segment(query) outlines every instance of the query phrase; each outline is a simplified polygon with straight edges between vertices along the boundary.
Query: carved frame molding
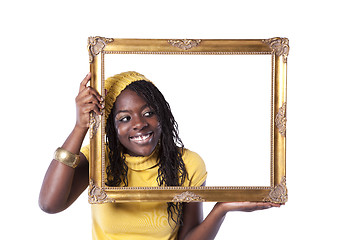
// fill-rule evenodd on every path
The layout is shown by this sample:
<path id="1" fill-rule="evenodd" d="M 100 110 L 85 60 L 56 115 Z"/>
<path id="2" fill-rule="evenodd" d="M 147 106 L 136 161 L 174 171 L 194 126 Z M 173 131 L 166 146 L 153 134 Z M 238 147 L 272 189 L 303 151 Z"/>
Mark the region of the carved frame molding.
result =
<path id="1" fill-rule="evenodd" d="M 175 40 L 168 40 L 169 44 L 170 44 L 175 47 L 177 47 L 184 50 L 188 50 L 192 48 L 196 47 L 200 44 L 202 40 L 196 39 L 177 39 Z"/>
<path id="2" fill-rule="evenodd" d="M 91 85 L 103 94 L 102 90 L 104 86 L 103 58 L 104 54 L 196 54 L 201 55 L 212 54 L 216 55 L 237 54 L 250 55 L 267 54 L 272 55 L 272 73 L 273 89 L 272 116 L 274 116 L 275 130 L 272 135 L 271 185 L 263 187 L 146 187 L 114 188 L 106 187 L 103 182 L 104 175 L 100 172 L 105 165 L 96 157 L 103 155 L 100 143 L 103 133 L 103 121 L 92 115 L 90 119 L 90 137 L 91 149 L 90 156 L 92 163 L 90 167 L 89 202 L 95 204 L 110 202 L 141 201 L 165 201 L 182 202 L 205 201 L 263 201 L 279 203 L 287 203 L 288 197 L 286 182 L 286 160 L 285 156 L 286 126 L 286 69 L 289 50 L 289 42 L 287 38 L 280 38 L 240 40 L 180 39 L 169 40 L 163 39 L 121 39 L 98 37 L 89 37 L 88 46 L 90 69 L 92 76 Z"/>

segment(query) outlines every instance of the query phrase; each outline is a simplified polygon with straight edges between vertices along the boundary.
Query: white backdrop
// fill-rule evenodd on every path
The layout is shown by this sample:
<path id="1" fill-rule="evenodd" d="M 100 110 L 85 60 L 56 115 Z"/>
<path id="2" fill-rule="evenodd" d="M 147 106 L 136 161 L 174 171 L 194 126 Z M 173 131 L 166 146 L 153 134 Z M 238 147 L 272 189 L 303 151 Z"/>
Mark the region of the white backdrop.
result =
<path id="1" fill-rule="evenodd" d="M 250 213 L 233 212 L 228 214 L 216 239 L 314 239 L 319 238 L 346 239 L 345 220 L 349 213 L 345 201 L 349 196 L 347 189 L 348 149 L 348 136 L 347 59 L 349 52 L 346 42 L 348 34 L 347 25 L 348 19 L 345 1 L 304 1 L 300 4 L 287 1 L 250 1 L 228 4 L 232 1 L 177 1 L 173 2 L 155 1 L 66 1 L 54 2 L 34 1 L 14 1 L 1 4 L 0 24 L 1 70 L 1 123 L 3 140 L 0 145 L 2 154 L 0 179 L 2 184 L 1 215 L 4 221 L 0 233 L 8 239 L 91 239 L 90 209 L 86 192 L 66 211 L 53 215 L 44 214 L 38 207 L 37 200 L 43 177 L 56 148 L 61 145 L 74 126 L 75 110 L 74 100 L 80 82 L 88 71 L 87 36 L 96 36 L 127 38 L 191 38 L 196 39 L 215 38 L 254 38 L 287 37 L 290 41 L 290 54 L 288 60 L 287 185 L 289 192 L 289 202 L 280 208 Z M 204 203 L 206 215 L 214 203 Z"/>
<path id="2" fill-rule="evenodd" d="M 179 126 L 179 133 L 185 147 L 200 154 L 206 164 L 208 175 L 206 186 L 270 186 L 270 157 L 271 146 L 270 142 L 271 94 L 272 59 L 270 55 L 162 55 L 106 54 L 105 59 L 105 76 L 108 77 L 126 71 L 135 70 L 143 74 L 153 82 L 161 91 L 170 105 L 175 118 Z"/>

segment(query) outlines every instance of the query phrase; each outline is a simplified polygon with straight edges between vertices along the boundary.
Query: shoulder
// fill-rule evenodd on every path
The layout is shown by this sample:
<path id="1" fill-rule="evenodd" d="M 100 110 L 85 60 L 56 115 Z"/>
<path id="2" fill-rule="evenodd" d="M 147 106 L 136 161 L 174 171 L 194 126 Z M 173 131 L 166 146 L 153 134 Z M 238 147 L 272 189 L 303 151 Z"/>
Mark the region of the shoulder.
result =
<path id="1" fill-rule="evenodd" d="M 198 166 L 204 167 L 206 168 L 203 160 L 199 154 L 195 152 L 185 148 L 183 150 L 183 154 L 182 156 L 183 160 L 186 165 L 195 166 L 200 165 Z"/>
<path id="2" fill-rule="evenodd" d="M 189 150 L 184 148 L 182 158 L 184 162 L 186 170 L 187 170 L 189 179 L 188 183 L 188 186 L 200 186 L 205 182 L 207 175 L 206 166 L 203 160 L 200 155 L 195 152 Z"/>
<path id="3" fill-rule="evenodd" d="M 80 151 L 85 157 L 89 162 L 89 157 L 90 145 L 87 145 L 83 147 L 80 149 Z"/>

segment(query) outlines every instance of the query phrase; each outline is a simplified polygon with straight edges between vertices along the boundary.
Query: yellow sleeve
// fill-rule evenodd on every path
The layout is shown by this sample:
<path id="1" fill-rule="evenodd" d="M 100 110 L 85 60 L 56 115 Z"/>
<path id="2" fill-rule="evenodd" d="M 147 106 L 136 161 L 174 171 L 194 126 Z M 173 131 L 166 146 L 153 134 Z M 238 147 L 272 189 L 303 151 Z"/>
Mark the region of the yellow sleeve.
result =
<path id="1" fill-rule="evenodd" d="M 85 145 L 87 146 L 82 147 L 80 151 L 86 158 L 89 162 L 89 157 L 90 145 Z"/>
<path id="2" fill-rule="evenodd" d="M 185 180 L 184 186 L 200 186 L 205 182 L 207 177 L 207 173 L 205 164 L 203 160 L 198 154 L 187 149 L 184 149 L 183 158 L 182 156 L 187 171 L 189 180 Z"/>

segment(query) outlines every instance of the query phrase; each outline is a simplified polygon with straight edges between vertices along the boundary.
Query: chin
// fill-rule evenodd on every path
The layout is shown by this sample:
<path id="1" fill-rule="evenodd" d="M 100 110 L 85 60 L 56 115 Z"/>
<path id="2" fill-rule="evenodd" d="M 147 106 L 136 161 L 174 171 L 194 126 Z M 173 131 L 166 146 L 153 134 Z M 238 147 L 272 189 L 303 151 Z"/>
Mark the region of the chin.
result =
<path id="1" fill-rule="evenodd" d="M 132 151 L 129 151 L 129 155 L 134 156 L 148 156 L 152 154 L 156 146 L 146 149 L 140 149 Z"/>

